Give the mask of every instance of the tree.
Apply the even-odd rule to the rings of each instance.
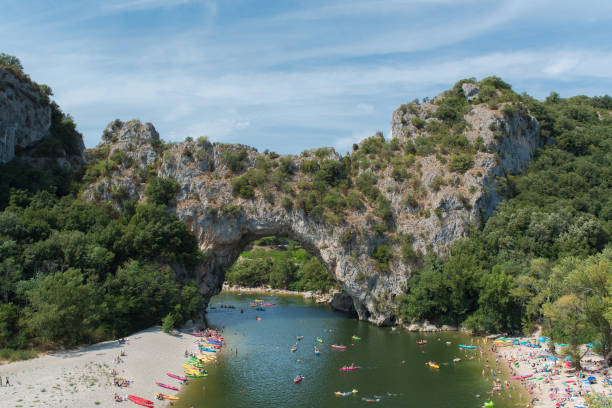
[[[162,319],[162,330],[164,333],[168,333],[172,331],[174,329],[175,325],[175,318],[174,314],[170,312]]]
[[[174,202],[176,195],[180,189],[180,185],[176,180],[167,178],[153,177],[148,183],[144,193],[148,200],[150,202],[158,204],[170,205]]]
[[[58,342],[68,346],[72,346],[91,339],[95,328],[100,319],[97,309],[99,304],[99,296],[94,283],[84,281],[84,277],[79,269],[71,268],[63,272],[57,272],[35,282],[33,288],[26,293],[30,305],[26,312],[25,322],[29,330],[34,333],[44,342]]]
[[[0,53],[0,66],[2,67],[6,67],[14,69],[20,72],[23,72],[23,67],[20,61],[17,57],[4,53]]]

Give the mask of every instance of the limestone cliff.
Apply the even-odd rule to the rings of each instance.
[[[16,70],[0,67],[0,163],[6,163],[18,157],[34,165],[41,165],[51,160],[60,165],[69,165],[82,162],[82,153],[85,148],[80,134],[76,135],[76,140],[69,141],[70,148],[63,148],[62,143],[49,143],[45,152],[34,151],[44,140],[52,137],[54,114],[56,119],[61,121],[62,114],[57,106],[50,102],[48,95],[49,88],[39,85],[32,81],[24,74]]]
[[[130,198],[142,200],[147,181],[154,176],[176,179],[181,186],[172,209],[194,234],[207,258],[197,271],[201,292],[209,297],[220,292],[226,270],[251,240],[270,235],[285,236],[297,241],[322,260],[345,294],[350,296],[359,318],[379,325],[396,323],[393,298],[405,291],[412,271],[419,267],[423,254],[432,251],[443,255],[451,244],[485,219],[505,197],[505,176],[524,170],[541,142],[538,122],[524,109],[505,109],[503,104],[496,109],[471,102],[450,132],[439,128],[443,121],[437,113],[444,95],[428,103],[402,106],[392,115],[392,138],[387,142],[379,134],[355,146],[352,154],[342,157],[329,148],[307,151],[298,156],[285,156],[267,152],[262,154],[247,146],[212,143],[204,139],[167,145],[161,142],[152,124],[112,122],[104,132],[103,141],[90,155],[111,164],[105,177],[99,177],[84,190],[85,197],[94,200],[111,200],[117,207]],[[471,101],[478,96],[478,86],[470,84],[463,92]]]

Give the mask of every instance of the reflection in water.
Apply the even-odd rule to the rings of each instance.
[[[492,377],[486,378],[481,375],[482,363],[478,361],[479,351],[459,351],[457,344],[469,344],[472,339],[462,333],[435,333],[422,335],[376,326],[350,318],[327,307],[307,303],[298,297],[257,297],[267,302],[277,304],[262,311],[249,306],[252,297],[223,293],[213,299],[208,316],[209,324],[213,327],[225,326],[226,347],[219,361],[219,366],[209,368],[210,376],[192,382],[181,394],[180,407],[345,407],[375,403],[377,407],[479,407],[484,400],[474,395],[487,396],[493,381]],[[515,406],[497,396],[494,400],[497,408]],[[338,369],[355,364],[359,369],[341,371]],[[347,346],[346,351],[332,349],[331,345]],[[429,340],[426,345],[417,345],[417,341],[422,338]],[[294,384],[294,379],[300,375],[305,378]],[[434,362],[439,368],[428,366],[429,361]],[[223,305],[231,305],[236,308],[219,308]],[[452,362],[456,358],[462,358],[459,363]],[[315,346],[321,352],[315,355]],[[297,344],[293,353],[290,348]]]

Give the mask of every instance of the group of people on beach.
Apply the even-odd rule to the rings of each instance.
[[[503,349],[491,348],[507,362],[507,366],[513,377],[523,377],[518,380],[532,396],[531,404],[542,403],[552,403],[556,407],[560,407],[570,402],[581,403],[594,391],[594,385],[601,381],[603,386],[612,385],[609,372],[605,367],[603,360],[599,359],[585,359],[580,362],[582,366],[578,372],[575,365],[564,359],[555,356],[536,344],[525,342]],[[606,390],[602,388],[596,391],[606,395]]]

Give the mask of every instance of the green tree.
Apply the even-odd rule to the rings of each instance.
[[[70,347],[92,339],[94,331],[101,317],[97,310],[100,298],[94,282],[85,282],[83,275],[79,269],[71,268],[63,272],[57,272],[34,282],[33,288],[26,293],[30,306],[26,309],[25,323],[31,333],[35,333],[44,343],[57,342]]]
[[[150,203],[151,202],[157,204],[171,205],[175,202],[176,195],[180,189],[180,185],[176,180],[167,178],[155,177],[148,181],[148,183],[144,193]]]

